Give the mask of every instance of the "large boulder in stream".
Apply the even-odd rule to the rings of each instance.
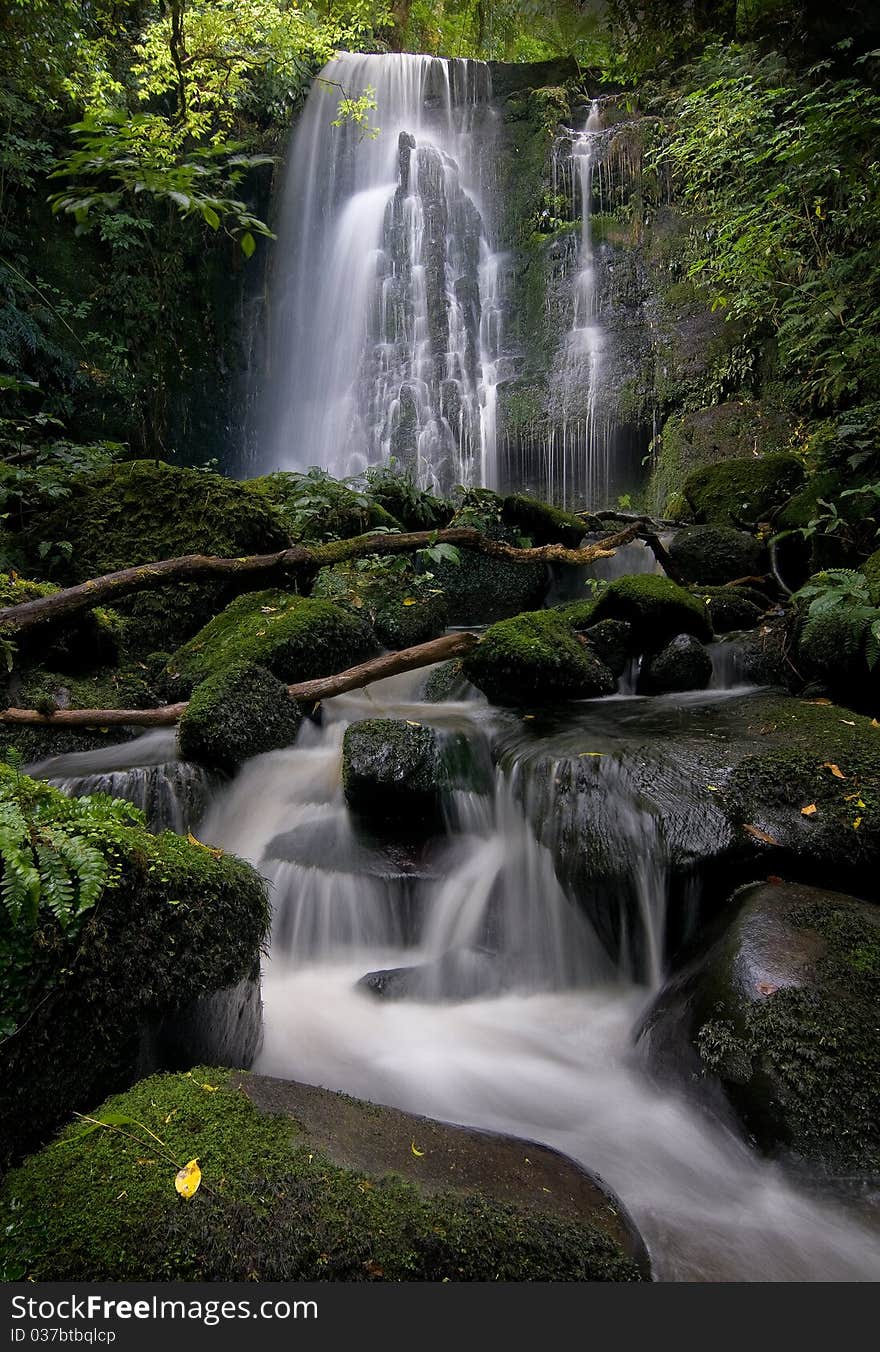
[[[263,667],[236,663],[220,670],[196,687],[178,723],[178,748],[183,759],[211,768],[231,773],[250,757],[292,745],[303,718],[299,705],[289,697],[286,685]]]
[[[343,742],[343,785],[346,801],[356,817],[373,824],[412,823],[430,823],[437,819],[440,801],[439,753],[436,735],[431,728],[403,720],[385,719],[370,719],[351,724],[346,730]]]
[[[123,1131],[72,1127],[53,1145],[9,1175],[0,1194],[0,1270],[17,1279],[84,1281],[637,1281],[651,1278],[645,1246],[621,1203],[597,1178],[561,1154],[533,1142],[452,1126],[295,1082],[226,1072],[204,1065],[187,1074],[156,1076],[94,1110],[97,1119],[123,1118],[132,1124]],[[175,1161],[199,1161],[203,1184],[184,1205],[174,1189]]]
[[[566,700],[591,698],[612,693],[615,687],[614,676],[592,649],[557,612],[548,610],[522,614],[495,624],[486,631],[475,651],[463,660],[462,667],[467,679],[497,705],[518,707],[551,705]]]
[[[744,888],[735,896],[714,941],[665,987],[646,1018],[640,1036],[655,1071],[670,1074],[718,1093],[763,1150],[840,1175],[876,1175],[880,1170],[880,906],[848,896],[776,879]]]
[[[633,574],[616,579],[603,592],[593,610],[593,620],[616,619],[632,625],[634,645],[639,652],[656,651],[679,634],[689,634],[701,640],[709,640],[712,635],[711,624],[704,605],[685,589],[666,577],[656,574]]]
[[[739,631],[754,629],[759,623],[770,604],[767,598],[755,588],[723,585],[693,588],[693,594],[705,605],[714,633],[718,635]],[[758,680],[756,684],[775,683]]]
[[[642,666],[639,679],[639,693],[661,694],[704,689],[709,685],[712,674],[712,660],[706,648],[690,634],[682,634],[675,637],[659,652],[647,656]]]
[[[390,560],[381,557],[334,565],[320,570],[313,586],[311,595],[350,610],[371,623],[377,639],[382,646],[393,651],[429,641],[443,634],[448,622],[448,604],[443,592],[424,576],[412,576],[409,569],[389,569],[387,563],[402,563],[401,557],[391,556]]]
[[[702,466],[688,475],[681,488],[682,495],[696,523],[741,528],[767,520],[803,487],[806,475],[801,460],[793,454],[776,452],[771,454],[732,459]]]
[[[249,1064],[259,1044],[259,1003],[248,996],[247,983],[258,981],[260,954],[269,926],[269,906],[264,881],[244,862],[168,832],[155,837],[144,829],[142,815],[132,806],[97,796],[78,800],[8,769],[0,777],[0,791],[8,822],[3,854],[5,903],[0,909],[0,989],[2,996],[0,1054],[0,1165],[43,1142],[61,1122],[154,1068],[179,1065],[180,1041],[220,1059],[228,1055],[233,1065]]]
[[[376,641],[368,624],[356,615],[328,601],[299,596],[282,590],[270,589],[240,595],[170,658],[166,675],[173,693],[184,696],[221,669],[236,665],[259,665],[287,684],[334,674],[367,659],[377,651]]]
[[[766,548],[750,534],[730,527],[706,525],[689,528],[678,532],[670,543],[669,554],[684,580],[689,583],[704,585],[723,584],[764,573]]]

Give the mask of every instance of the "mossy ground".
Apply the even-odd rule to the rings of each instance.
[[[439,637],[445,631],[448,615],[448,606],[443,592],[424,575],[417,575],[402,556],[381,556],[354,563],[342,563],[320,570],[310,593],[313,597],[331,601],[369,621],[380,644],[392,650],[401,649]]]
[[[80,1123],[8,1177],[0,1197],[0,1263],[8,1277],[41,1280],[481,1281],[639,1280],[639,1268],[599,1229],[480,1195],[441,1190],[426,1194],[398,1176],[370,1174],[334,1163],[290,1119],[261,1114],[222,1070],[200,1067],[185,1075],[155,1076],[106,1104],[96,1115],[117,1114],[132,1121],[121,1130],[97,1129],[84,1136]],[[175,1168],[197,1157],[203,1181],[195,1196],[185,1201],[174,1191]]]
[[[186,692],[231,664],[262,665],[280,680],[290,683],[328,675],[355,665],[376,651],[375,639],[365,621],[326,600],[300,597],[284,591],[270,589],[239,596],[173,655],[168,667],[176,689]]]

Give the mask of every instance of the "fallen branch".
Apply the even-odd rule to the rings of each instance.
[[[20,632],[36,625],[66,619],[84,610],[114,602],[138,592],[171,583],[249,577],[310,579],[322,567],[362,557],[413,552],[444,542],[517,563],[560,562],[577,566],[612,556],[616,548],[634,538],[638,527],[634,526],[576,550],[554,544],[524,549],[486,537],[474,528],[449,528],[445,530],[362,536],[314,546],[295,545],[275,553],[230,559],[201,555],[190,555],[144,564],[110,573],[43,597],[0,609],[0,627]]]
[[[352,690],[360,689],[380,679],[466,655],[476,647],[480,639],[471,632],[456,632],[400,651],[388,653],[337,674],[287,686],[288,694],[294,701],[312,704]],[[0,713],[0,723],[58,728],[101,728],[115,726],[162,727],[176,724],[186,709],[188,703],[182,702],[151,709],[59,710],[47,715],[31,709],[9,708]]]

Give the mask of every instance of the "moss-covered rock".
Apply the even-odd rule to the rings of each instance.
[[[635,645],[639,651],[656,651],[678,634],[690,634],[703,641],[711,638],[711,625],[705,608],[696,597],[667,577],[656,574],[640,574],[618,578],[609,585],[598,600],[594,613],[596,621],[609,618],[625,621],[633,627]]]
[[[696,523],[739,527],[750,526],[771,519],[776,510],[803,486],[805,476],[802,462],[795,456],[784,453],[730,460],[694,470],[682,484],[682,493]]]
[[[126,626],[121,616],[114,610],[102,606],[79,615],[67,623],[40,625],[21,631],[11,626],[6,627],[6,636],[14,645],[16,662],[39,663],[70,672],[80,672],[117,659],[122,646]],[[14,606],[55,594],[59,589],[57,585],[24,579],[7,572],[0,572],[0,607]]]
[[[459,660],[453,660],[436,665],[431,671],[424,685],[423,698],[429,703],[439,703],[464,699],[472,688],[465,675]]]
[[[705,605],[715,634],[724,634],[739,630],[748,630],[756,627],[769,604],[767,598],[754,589],[746,587],[717,586],[693,588],[693,595]]]
[[[833,694],[847,703],[859,706],[880,697],[880,684],[874,671],[869,667],[866,650],[871,624],[880,620],[880,610],[873,612],[868,609],[839,607],[801,620],[797,628],[797,664],[803,676],[820,682]]]
[[[492,703],[511,706],[544,706],[571,699],[591,698],[612,693],[615,680],[609,670],[558,614],[552,611],[539,611],[519,615],[493,625],[483,636],[477,649],[462,662],[467,677]]]
[[[677,533],[669,547],[669,554],[685,582],[702,585],[725,584],[735,580],[763,574],[765,562],[765,549],[752,535],[724,526],[695,526]]]
[[[596,598],[584,598],[557,604],[550,608],[552,612],[561,618],[577,632],[583,632],[596,623]]]
[[[119,1131],[98,1129],[77,1140],[78,1126],[8,1177],[0,1198],[0,1266],[8,1276],[39,1280],[264,1281],[631,1281],[650,1276],[644,1246],[618,1199],[570,1159],[538,1145],[528,1145],[529,1169],[522,1173],[523,1141],[449,1126],[292,1082],[229,1074],[204,1065],[185,1075],[155,1076],[96,1111],[130,1118],[143,1147]],[[196,1194],[183,1203],[173,1188],[175,1165],[198,1157],[204,1181]],[[113,1188],[96,1187],[96,1180],[113,1179]]]
[[[789,444],[792,428],[789,418],[780,411],[760,401],[748,402],[730,401],[672,415],[664,424],[659,451],[648,489],[648,500],[658,513],[676,518],[690,515],[687,506],[676,512],[670,510],[670,502],[693,472],[718,463],[780,452]],[[708,308],[708,298],[697,299],[697,314],[701,319]],[[705,363],[704,335],[698,335],[701,349],[697,362]],[[693,390],[678,391],[678,398],[685,393],[692,398]]]
[[[354,612],[371,623],[377,639],[382,646],[395,650],[426,642],[441,635],[447,626],[448,608],[444,594],[423,576],[414,575],[409,568],[389,568],[388,564],[400,564],[400,556],[362,560],[358,564],[344,563],[321,569],[312,588],[312,597],[329,600]]]
[[[442,589],[448,605],[448,622],[453,625],[490,624],[541,604],[549,589],[549,571],[544,563],[515,563],[505,559],[492,557],[467,548],[460,548],[458,564],[446,560],[430,566],[436,585]]]
[[[395,719],[370,719],[349,725],[343,740],[343,786],[346,800],[350,808],[358,817],[373,823],[418,822],[434,820],[438,814],[440,798],[439,758],[436,734],[430,728]]]
[[[706,952],[669,985],[648,1017],[644,1033],[658,1060],[692,1072],[695,1066],[705,1081],[720,1088],[747,1131],[766,1152],[785,1155],[836,1174],[875,1175],[880,1168],[880,907],[838,893],[782,882],[746,887],[734,900],[734,918]]]
[[[295,740],[302,718],[300,707],[288,697],[286,685],[262,667],[235,664],[222,669],[195,688],[178,726],[178,744],[183,759],[231,773],[250,757],[291,745]]]
[[[690,634],[681,634],[674,638],[658,652],[651,654],[645,659],[640,673],[639,692],[656,695],[691,690],[701,690],[709,685],[712,674],[712,661],[705,647]]]
[[[237,482],[213,473],[180,468],[155,461],[130,461],[79,477],[70,498],[31,528],[32,539],[67,539],[73,547],[70,559],[55,565],[58,580],[67,583],[84,581],[121,568],[192,553],[231,557],[271,552],[289,545],[289,533],[271,505]],[[126,636],[138,653],[175,645],[190,635],[233,594],[227,585],[181,583],[142,593],[116,607],[132,620]]]
[[[880,550],[877,550],[862,564],[860,570],[867,579],[871,598],[874,605],[880,606]]]
[[[50,713],[58,709],[152,708],[159,702],[157,683],[138,663],[121,667],[99,667],[85,674],[52,670],[42,666],[27,666],[21,671],[14,672],[8,686],[9,700],[16,706]],[[66,728],[8,725],[0,735],[2,746],[14,746],[28,763],[43,760],[50,756],[95,749],[122,741],[136,735],[136,730],[121,728]]]
[[[441,528],[450,522],[455,511],[451,502],[418,488],[411,474],[399,472],[392,466],[378,466],[369,469],[365,475],[369,500],[383,509],[406,530],[417,531]]]
[[[583,539],[587,528],[584,522],[576,516],[525,494],[513,494],[504,498],[502,511],[503,520],[537,546],[554,543],[559,543],[570,548],[577,548]]]
[[[377,651],[375,641],[366,621],[326,600],[300,597],[280,590],[271,589],[240,595],[172,656],[168,670],[175,689],[186,693],[221,669],[234,664],[261,665],[285,684],[329,675],[357,664]]]
[[[135,809],[125,806],[125,820],[103,816],[94,799],[80,805],[51,787],[21,778],[17,792],[37,838],[55,822],[83,842],[67,855],[81,871],[93,867],[82,854],[86,841],[107,859],[108,875],[96,905],[66,923],[45,903],[33,923],[0,907],[0,940],[4,1011],[13,1011],[14,1027],[0,1044],[0,1163],[37,1144],[75,1109],[86,1109],[104,1094],[124,1086],[160,1059],[152,1034],[163,1021],[201,997],[212,996],[256,975],[270,917],[264,883],[247,864],[171,834],[149,835]],[[75,813],[89,813],[91,827],[77,827]]]
[[[622,676],[633,652],[634,636],[632,626],[621,620],[606,619],[591,625],[585,630],[585,637],[589,647],[616,678]]]
[[[245,481],[241,488],[257,502],[265,504],[284,525],[291,539],[313,542],[354,537],[375,528],[400,529],[400,522],[379,504],[346,484],[318,471],[306,474],[278,471],[262,477]]]

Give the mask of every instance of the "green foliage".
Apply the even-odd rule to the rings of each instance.
[[[292,539],[317,542],[348,538],[379,528],[398,529],[397,521],[368,496],[359,480],[337,480],[320,467],[313,467],[305,472],[276,472],[248,482],[247,488],[272,504],[286,524]]]
[[[373,466],[364,471],[363,482],[365,491],[370,498],[394,517],[406,530],[421,530],[437,528],[448,523],[452,516],[453,510],[451,504],[420,488],[412,471],[400,466],[393,458],[386,464]]]
[[[838,641],[844,640],[838,651],[838,658],[842,663],[848,651],[863,651],[868,668],[873,670],[880,658],[880,612],[873,602],[868,579],[862,572],[846,569],[829,569],[816,574],[794,596],[795,603],[807,610],[800,636],[800,647],[809,652],[811,644],[830,616],[837,622],[834,628],[846,631],[836,636]]]

